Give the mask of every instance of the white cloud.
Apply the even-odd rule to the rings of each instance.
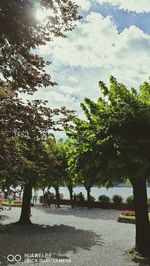
[[[119,33],[115,25],[110,17],[103,18],[99,13],[92,13],[86,17],[85,23],[79,23],[78,28],[70,34],[69,38],[54,41],[53,46],[49,47],[53,55],[53,65],[60,67],[68,66],[74,68],[94,69],[99,69],[103,74],[104,79],[107,80],[109,75],[114,74],[117,78],[126,83],[133,86],[140,82],[144,81],[149,75],[150,63],[149,59],[150,45],[150,36],[146,34],[141,30],[135,26],[131,26],[128,30],[127,27],[123,32]],[[76,78],[80,83],[82,78],[80,74]],[[89,81],[91,77],[87,77]],[[67,82],[70,82],[68,78]]]
[[[37,98],[43,98],[48,100],[51,107],[60,107],[65,105],[68,108],[76,110],[81,117],[80,103],[84,97],[88,97],[91,99],[96,99],[100,93],[97,85],[99,80],[102,80],[108,83],[110,75],[114,75],[118,80],[128,86],[137,87],[144,81],[147,80],[150,74],[150,62],[149,58],[150,48],[150,36],[146,34],[136,26],[132,26],[119,33],[111,17],[104,18],[103,16],[97,13],[90,13],[84,21],[78,23],[77,28],[69,34],[69,38],[58,38],[45,47],[41,47],[39,52],[47,57],[52,56],[52,63],[47,69],[52,75],[59,85],[55,87],[55,89],[50,88],[37,94]]]
[[[91,2],[87,0],[74,0],[75,3],[83,10],[88,11],[89,10],[91,6]]]
[[[102,67],[103,63],[101,59],[105,60],[112,51],[113,53],[113,45],[116,40],[117,34],[117,30],[115,26],[112,22],[110,18],[108,17],[104,19],[100,14],[96,13],[92,13],[86,18],[85,23],[79,23],[76,31],[72,32],[68,38],[62,39],[58,39],[53,42],[53,46],[46,48],[42,49],[41,54],[45,51],[51,50],[54,60],[71,66],[78,67],[78,66],[87,68],[92,67]]]
[[[104,3],[110,4],[114,6],[116,6],[120,9],[123,9],[128,11],[132,11],[137,13],[150,12],[150,1],[148,0],[125,0],[127,1],[119,0],[91,0],[94,2],[102,4],[106,4]]]

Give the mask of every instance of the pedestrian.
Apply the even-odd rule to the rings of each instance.
[[[18,194],[19,201],[21,201],[21,191],[19,191]]]
[[[75,192],[73,195],[73,203],[72,208],[76,209],[77,205],[77,196]]]
[[[48,204],[48,200],[47,202],[48,197],[47,192],[46,192],[43,197],[43,207],[46,208],[47,208]]]
[[[79,198],[80,202],[83,202],[84,200],[84,196],[82,192],[79,193]]]
[[[74,193],[74,202],[76,202],[77,196],[76,198],[76,193]]]
[[[50,191],[48,191],[47,196],[47,202],[49,209],[51,206],[50,201],[51,203],[50,198],[51,200],[51,195]]]
[[[33,202],[34,203],[36,204],[37,202],[38,197],[38,193],[36,189],[34,189]]]
[[[4,190],[4,199],[7,199],[8,195],[8,191],[6,190]]]
[[[0,209],[4,210],[3,209],[3,199],[4,195],[2,191],[0,193]]]
[[[8,195],[8,198],[9,210],[11,210],[11,206],[13,198],[13,196],[10,192]]]
[[[13,199],[15,202],[16,198],[16,192],[14,192],[13,195]]]
[[[35,194],[33,197],[33,203],[36,203],[37,201],[37,196]]]

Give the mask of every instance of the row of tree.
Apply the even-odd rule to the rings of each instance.
[[[86,116],[85,120],[76,117],[72,117],[73,127],[65,130],[69,138],[64,142],[61,140],[56,142],[54,136],[46,146],[46,152],[51,162],[45,172],[38,185],[49,186],[54,186],[58,196],[59,194],[59,185],[65,185],[69,188],[71,200],[72,199],[73,185],[80,184],[84,185],[87,190],[88,200],[90,200],[90,190],[93,185],[102,186],[113,186],[116,181],[121,183],[130,180],[133,187],[133,191],[135,204],[136,226],[136,246],[142,255],[148,255],[150,250],[150,229],[148,213],[147,196],[147,189],[146,184],[149,179],[150,165],[150,84],[146,82],[139,87],[139,91],[132,88],[129,90],[122,84],[118,83],[115,78],[110,76],[110,88],[107,88],[103,82],[99,82],[101,95],[95,103],[89,99],[85,99],[81,106]]]
[[[85,121],[75,116],[72,120],[74,126],[66,130],[68,137],[66,142],[59,141],[57,144],[54,139],[55,147],[49,146],[51,157],[56,159],[53,165],[54,171],[50,166],[44,179],[48,185],[52,186],[55,181],[58,190],[59,185],[67,185],[72,194],[74,184],[81,184],[85,186],[87,190],[88,197],[90,200],[90,190],[93,185],[102,186],[113,186],[116,181],[121,183],[130,180],[133,187],[133,192],[135,204],[136,226],[136,246],[142,255],[148,255],[150,251],[150,229],[148,213],[147,194],[147,187],[146,185],[149,180],[150,166],[150,84],[145,82],[136,90],[132,88],[129,90],[122,84],[117,82],[115,78],[110,76],[110,89],[102,82],[99,83],[100,91],[100,96],[96,102],[86,98],[81,106],[86,116]]]
[[[147,189],[146,184],[150,176],[150,83],[145,82],[136,90],[132,88],[129,90],[122,84],[117,82],[115,78],[111,75],[110,80],[110,89],[103,82],[99,82],[100,92],[100,96],[95,102],[86,98],[81,106],[86,116],[85,120],[77,118],[73,118],[74,126],[72,130],[67,130],[70,148],[68,154],[68,166],[69,172],[73,175],[75,179],[82,178],[82,182],[91,185],[95,184],[104,185],[108,187],[113,185],[115,181],[122,183],[129,179],[133,187],[136,222],[136,246],[142,255],[146,255],[150,254],[150,227],[148,214],[147,193]]]
[[[53,110],[47,107],[45,102],[37,100],[23,102],[20,97],[20,93],[26,93],[33,94],[39,87],[55,85],[50,76],[45,70],[48,63],[35,52],[40,45],[44,45],[54,37],[60,36],[64,37],[65,32],[74,28],[74,22],[78,19],[77,12],[77,6],[70,1],[57,0],[53,1],[47,0],[41,0],[39,6],[35,6],[35,1],[25,0],[20,1],[0,0],[0,23],[1,27],[0,44],[1,54],[0,67],[1,71],[0,84],[0,161],[0,181],[3,186],[24,185],[24,192],[20,223],[30,223],[30,204],[32,187],[36,187],[39,183],[53,180],[55,187],[58,187],[58,181],[65,177],[67,184],[71,190],[74,183],[84,184],[90,193],[90,188],[93,184],[112,186],[115,181],[122,182],[129,179],[133,187],[136,217],[136,246],[142,255],[149,255],[150,239],[146,186],[146,182],[149,178],[150,166],[150,83],[145,83],[140,86],[138,91],[133,89],[129,90],[123,85],[117,82],[114,77],[110,77],[110,88],[100,81],[100,96],[96,102],[86,99],[81,105],[87,118],[83,120],[76,117],[72,118],[73,113],[63,108]],[[72,129],[65,128],[68,136],[67,144],[57,143],[50,135],[50,130],[56,130],[58,124],[64,126],[71,118],[74,125]],[[38,7],[42,10],[49,9],[53,15],[49,15],[42,24],[34,15]],[[58,114],[63,114],[63,119],[54,119]]]
[[[93,175],[93,179],[89,180],[86,179],[78,173],[74,173],[70,172],[69,165],[70,152],[71,150],[69,137],[65,142],[63,139],[55,140],[55,136],[51,136],[48,143],[45,143],[45,147],[47,155],[49,159],[49,164],[47,168],[43,174],[37,181],[35,189],[42,189],[43,191],[43,196],[46,191],[48,191],[52,186],[55,190],[55,195],[57,202],[57,206],[59,206],[59,197],[60,195],[59,190],[60,186],[62,186],[67,187],[69,192],[70,198],[71,206],[74,207],[74,194],[73,190],[75,186],[81,185],[84,186],[87,192],[87,200],[90,206],[90,203],[92,198],[90,194],[91,189],[93,185],[97,185]]]

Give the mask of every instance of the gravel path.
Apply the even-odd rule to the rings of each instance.
[[[19,254],[19,257],[15,257],[19,260],[21,256],[25,261],[34,253],[34,256],[45,256],[46,253],[48,263],[44,262],[45,258],[41,257],[35,264],[30,257],[30,261],[14,263],[18,266],[34,265],[38,266],[47,265],[61,266],[59,265],[81,266],[137,266],[142,264],[133,262],[125,252],[129,250],[134,246],[135,236],[135,226],[132,224],[128,224],[118,223],[117,221],[120,211],[110,210],[92,209],[80,208],[72,211],[69,207],[63,207],[59,209],[44,209],[41,207],[32,207],[32,221],[36,225],[26,226],[13,225],[9,226],[9,232],[7,231],[0,232],[0,259],[1,265],[13,265],[7,261],[6,257],[10,254],[14,255]],[[20,208],[12,208],[12,211],[3,211],[4,219],[0,223],[7,224],[12,223],[18,220],[20,213]],[[11,255],[9,258],[12,259]]]

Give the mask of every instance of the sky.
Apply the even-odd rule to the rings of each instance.
[[[68,109],[75,110],[80,117],[84,116],[79,105],[86,96],[93,100],[97,99],[100,95],[100,91],[97,84],[100,80],[109,84],[109,79],[110,75],[115,76],[119,82],[121,82],[127,86],[137,88],[142,83],[149,80],[150,72],[150,0],[132,0],[128,1],[118,0],[74,0],[80,7],[79,12],[82,16],[82,20],[78,21],[75,29],[67,34],[67,38],[57,38],[52,42],[39,48],[38,53],[53,63],[47,67],[47,72],[51,74],[53,78],[58,84],[57,86],[45,88],[36,93],[36,98],[41,98],[48,101],[50,107],[57,107],[66,106]]]

